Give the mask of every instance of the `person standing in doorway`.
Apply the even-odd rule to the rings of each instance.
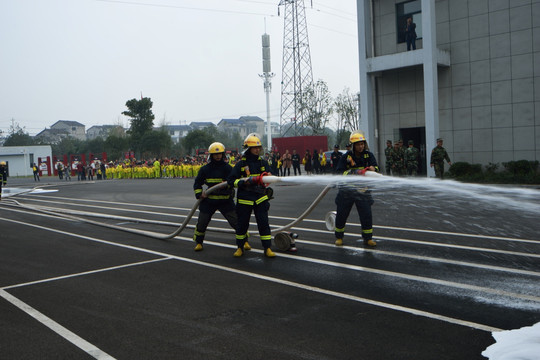
[[[432,150],[431,155],[430,162],[430,166],[434,168],[436,177],[442,179],[444,175],[444,160],[446,160],[449,165],[452,165],[450,159],[446,150],[443,146],[443,139],[438,137],[437,142],[437,146]]]
[[[385,167],[386,175],[391,175],[392,161],[392,150],[393,152],[392,146],[392,142],[391,140],[387,140],[386,142],[385,155]]]
[[[416,45],[415,43],[417,36],[415,29],[416,29],[416,24],[412,21],[412,17],[408,17],[410,18],[407,18],[407,22],[405,31],[405,35],[407,46],[407,51],[410,51],[412,46],[412,50],[416,50]]]
[[[409,139],[408,143],[408,147],[405,151],[404,156],[405,166],[407,173],[407,175],[412,176],[417,176],[418,170],[418,166],[419,150],[415,147],[414,146],[414,141]]]

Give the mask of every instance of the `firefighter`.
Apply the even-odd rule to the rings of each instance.
[[[236,229],[237,223],[237,218],[234,201],[234,191],[230,186],[213,192],[208,195],[203,190],[204,183],[210,188],[227,180],[232,170],[224,155],[225,149],[223,143],[215,142],[208,147],[209,157],[209,162],[201,168],[194,182],[194,186],[195,197],[198,199],[202,198],[199,207],[200,212],[193,239],[196,242],[195,251],[202,251],[205,232],[210,221],[214,213],[219,210],[229,223],[232,228]],[[246,241],[246,249],[250,246]]]
[[[335,246],[342,246],[345,230],[346,221],[353,205],[356,205],[360,220],[362,229],[362,237],[365,245],[372,247],[376,246],[376,242],[372,238],[372,216],[371,207],[373,200],[369,190],[366,188],[359,188],[353,185],[349,186],[342,184],[339,188],[335,201],[337,208],[335,223]],[[346,175],[363,175],[367,171],[379,171],[378,165],[373,153],[369,151],[367,142],[363,133],[357,131],[350,134],[350,142],[352,145],[352,149],[342,156],[338,164],[337,172]]]
[[[269,169],[269,163],[262,158],[262,144],[260,138],[254,133],[248,135],[244,141],[244,152],[242,157],[235,165],[228,179],[229,185],[238,189],[236,208],[238,223],[236,230],[236,237],[237,249],[234,254],[235,257],[241,257],[244,253],[244,243],[246,240],[251,213],[254,212],[265,256],[271,258],[275,257],[275,253],[271,249],[271,232],[268,217],[268,213],[270,206],[266,188],[262,182],[262,178]]]
[[[6,163],[5,161],[1,161],[0,164],[0,198],[1,200],[2,187],[7,185],[7,174]]]

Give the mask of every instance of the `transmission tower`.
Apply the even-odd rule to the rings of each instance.
[[[280,124],[281,134],[285,135],[292,127],[295,134],[303,134],[304,122],[303,115],[299,108],[300,103],[299,101],[303,92],[313,81],[306,16],[305,11],[304,0],[280,0],[279,6],[284,6],[284,27],[283,50],[281,91],[281,103]]]

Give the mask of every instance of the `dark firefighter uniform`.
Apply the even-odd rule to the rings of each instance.
[[[2,187],[6,185],[7,183],[7,175],[6,162],[2,161],[1,163],[0,161],[0,200],[1,198]]]
[[[339,190],[335,200],[337,208],[335,223],[335,229],[336,245],[342,245],[342,240],[344,236],[346,222],[353,205],[356,205],[359,216],[362,229],[362,236],[364,243],[371,246],[376,246],[372,239],[373,231],[371,206],[374,202],[369,190],[360,187],[356,184],[352,184],[348,185],[345,183],[338,186]],[[355,155],[353,143],[353,150],[350,150],[341,157],[336,170],[338,174],[349,175],[355,175],[360,171],[373,166],[377,172],[379,170],[374,154],[367,150],[362,151],[359,155]],[[356,134],[352,133],[350,139]],[[361,138],[364,138],[362,134]]]
[[[251,213],[254,212],[265,256],[270,257],[276,256],[271,250],[271,233],[268,216],[270,206],[266,188],[263,184],[249,180],[242,180],[242,178],[251,177],[251,180],[269,170],[269,164],[260,156],[252,153],[250,147],[253,146],[260,146],[260,140],[256,136],[250,136],[257,140],[251,139],[249,135],[244,144],[247,148],[240,161],[237,162],[228,179],[229,185],[238,188],[236,208],[238,223],[236,230],[236,242],[238,248],[234,255],[235,257],[242,256],[242,251],[249,225]],[[254,145],[249,141],[252,141],[259,145]]]
[[[202,244],[205,236],[205,232],[210,221],[214,213],[219,210],[226,219],[232,228],[236,229],[237,223],[237,219],[234,202],[234,190],[227,186],[221,190],[214,191],[201,201],[199,208],[200,213],[194,234],[194,241],[198,244]],[[196,198],[199,199],[203,192],[203,185],[207,185],[209,188],[225,181],[226,181],[231,172],[232,168],[227,162],[224,156],[221,161],[214,161],[210,154],[210,162],[202,167],[200,169],[194,183],[194,190]],[[196,250],[202,250],[202,247],[197,247]]]
[[[331,155],[332,171],[332,172],[336,173],[337,170],[336,170],[340,160],[343,154],[339,151],[339,145],[335,144],[337,145],[334,145],[334,150]]]

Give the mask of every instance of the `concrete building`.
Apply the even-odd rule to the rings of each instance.
[[[453,162],[460,161],[483,164],[504,162],[514,160],[540,160],[540,0],[357,0],[360,65],[361,125],[380,163],[384,163],[385,140],[413,139],[424,155],[423,171],[428,170],[428,175],[433,175],[433,170],[429,168],[430,153],[438,137],[442,137],[446,148]],[[407,51],[403,35],[404,22],[410,15],[417,26],[416,50]]]
[[[44,146],[14,146],[0,147],[0,161],[7,161],[9,168],[9,176],[13,177],[18,176],[29,176],[33,174],[31,167],[33,163],[38,164],[38,158],[41,158],[44,163],[48,156],[50,161],[52,160],[52,148],[48,145]]]
[[[180,139],[184,137],[191,131],[191,127],[188,125],[164,125],[165,128],[171,137],[173,143],[178,143]],[[159,128],[155,128],[153,129],[158,130],[161,128],[157,127]]]
[[[217,125],[218,129],[230,135],[234,133],[238,133],[243,140],[248,134],[253,133],[257,133],[262,137],[266,137],[266,129],[264,120],[257,116],[242,116],[237,119],[222,119]]]
[[[116,131],[120,134],[124,134],[126,132],[125,131],[121,126],[117,125],[94,125],[89,128],[86,132],[86,139],[88,140],[92,140],[97,138],[100,137],[104,139],[107,138],[112,131]]]
[[[190,126],[192,130],[201,130],[207,127],[214,126],[215,126],[215,124],[211,122],[192,122],[188,125]]]
[[[76,121],[59,120],[50,127],[50,129],[45,129],[36,135],[35,138],[45,141],[57,144],[59,142],[64,138],[68,137],[72,137],[82,141],[86,140],[85,125],[82,124]]]

